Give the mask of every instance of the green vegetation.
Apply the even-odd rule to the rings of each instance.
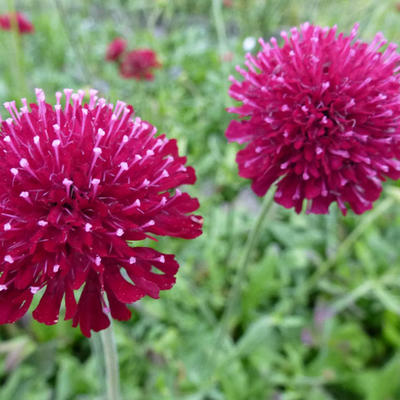
[[[200,199],[205,233],[194,241],[161,238],[156,249],[176,254],[181,265],[176,286],[170,291],[162,293],[160,300],[145,299],[133,305],[133,317],[128,323],[114,323],[119,353],[124,400],[400,400],[400,185],[389,181],[374,209],[360,217],[353,214],[343,217],[333,205],[329,216],[297,215],[274,204],[268,215],[242,287],[242,295],[229,326],[230,334],[218,339],[218,326],[248,233],[256,219],[262,203],[250,191],[248,182],[238,177],[235,156],[238,146],[226,142],[224,132],[231,117],[224,110],[232,103],[227,94],[228,75],[235,73],[234,65],[244,62],[243,39],[248,36],[267,38],[306,20],[322,25],[338,24],[339,30],[348,31],[359,21],[361,38],[369,40],[380,30],[390,40],[400,43],[400,13],[392,0],[233,0],[233,7],[224,7],[221,0],[18,0],[15,5],[35,24],[36,34],[19,37],[9,32],[0,32],[0,102],[23,97],[33,99],[35,86],[43,88],[52,102],[52,93],[65,87],[82,88],[95,87],[112,102],[121,99],[133,105],[138,115],[179,141],[181,152],[197,170],[198,182],[189,192]],[[19,323],[0,327],[0,400],[78,400],[101,399],[104,393],[102,372],[99,368],[97,342],[90,343],[69,321],[50,326],[38,325],[28,313]],[[114,64],[104,62],[105,47],[116,36],[125,36],[131,48],[149,47],[155,50],[163,64],[152,83],[122,80]],[[0,12],[7,12],[14,1],[0,3]]]

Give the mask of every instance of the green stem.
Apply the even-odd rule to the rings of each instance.
[[[16,14],[15,0],[8,0],[8,6],[11,17],[12,37],[13,35],[12,48],[12,59],[14,59],[14,63],[10,63],[10,65],[13,65],[12,72],[14,76],[15,83],[14,86],[18,92],[16,96],[24,97],[27,90],[27,85],[25,77],[24,67],[25,63],[22,49],[21,36],[19,32],[17,19]]]
[[[222,0],[212,0],[212,11],[215,27],[217,33],[220,62],[221,68],[224,74],[227,75],[230,67],[229,67],[228,63],[222,61],[223,56],[227,53],[227,48],[228,50],[226,31],[223,15],[222,8]],[[226,84],[228,84],[228,80],[226,80]]]
[[[119,400],[121,399],[120,395],[118,355],[116,347],[114,335],[111,324],[110,327],[100,332],[100,335],[103,348],[105,367],[106,374],[107,396],[107,400]]]
[[[90,86],[90,82],[92,82],[94,74],[89,68],[86,62],[86,55],[87,53],[83,47],[81,41],[73,27],[69,25],[69,17],[68,13],[65,9],[63,4],[61,0],[54,0],[55,7],[59,17],[60,22],[64,30],[66,36],[71,46],[72,51],[74,52],[76,61],[80,67],[83,79],[82,80],[85,84]]]
[[[208,365],[207,369],[209,379],[207,379],[208,385],[210,385],[218,367],[219,361],[219,357],[221,354],[222,341],[225,336],[229,336],[233,315],[241,294],[243,281],[244,281],[253,250],[258,242],[259,234],[266,216],[271,208],[274,192],[271,190],[265,198],[259,215],[247,238],[244,249],[243,255],[239,262],[236,274],[230,290],[227,296],[227,302],[218,326],[215,341],[210,351],[207,363]]]
[[[228,293],[226,306],[221,319],[222,332],[226,332],[229,331],[231,321],[240,296],[252,253],[259,239],[259,234],[266,216],[270,210],[273,203],[273,191],[271,190],[265,197],[260,213],[248,236],[245,244],[243,256],[238,265],[238,269],[229,293]]]
[[[226,44],[227,42],[225,26],[222,11],[222,7],[221,0],[212,0],[212,9],[214,21],[218,39],[219,50],[221,55],[225,53],[226,51],[227,46]]]

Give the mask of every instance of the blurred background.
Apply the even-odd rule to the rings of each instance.
[[[145,299],[133,305],[133,318],[127,322],[114,324],[120,360],[123,398],[129,400],[400,400],[400,185],[389,181],[373,210],[357,217],[351,213],[344,219],[333,204],[328,216],[299,215],[275,205],[269,212],[245,279],[240,302],[235,305],[229,335],[224,335],[215,347],[218,325],[247,235],[260,210],[260,200],[250,192],[248,181],[238,177],[235,156],[239,146],[227,143],[224,132],[231,117],[224,109],[233,103],[227,95],[229,74],[236,74],[234,65],[243,64],[245,52],[258,50],[256,38],[278,36],[280,31],[307,21],[322,25],[338,25],[340,31],[349,32],[355,21],[360,23],[360,38],[370,41],[378,30],[390,40],[400,44],[400,3],[388,0],[80,0],[1,0],[0,13],[18,10],[34,25],[35,33],[23,35],[8,31],[0,31],[0,103],[22,97],[33,100],[35,87],[44,88],[49,102],[54,102],[53,92],[66,88],[96,88],[111,102],[121,99],[133,105],[139,117],[148,120],[171,138],[177,137],[181,152],[197,170],[198,182],[189,192],[200,199],[205,233],[194,241],[162,238],[156,246],[158,250],[176,254],[181,266],[174,289],[163,293],[160,300]],[[69,321],[50,326],[37,324],[28,313],[19,323],[0,327],[0,400],[84,400],[104,398],[102,372],[99,368],[96,342],[90,343]],[[152,81],[125,79],[119,74],[117,64],[105,61],[106,46],[117,36],[127,40],[129,49],[151,48],[162,64]]]

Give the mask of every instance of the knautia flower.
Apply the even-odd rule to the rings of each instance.
[[[237,68],[244,79],[241,83],[231,77],[232,84],[229,95],[243,104],[238,107],[232,107],[228,111],[238,114],[243,120],[231,122],[225,134],[229,140],[248,145],[237,154],[240,176],[251,179],[254,192],[262,197],[275,181],[277,186],[275,201],[287,208],[293,207],[299,213],[306,198],[308,213],[327,213],[330,204],[336,201],[344,215],[349,205],[355,213],[360,214],[371,208],[381,191],[381,182],[387,178],[398,179],[400,175],[400,140],[400,77],[398,73],[400,56],[396,51],[396,44],[389,43],[383,52],[382,47],[387,43],[379,32],[370,44],[355,39],[358,28],[357,24],[348,36],[336,33],[336,28],[323,28],[305,23],[300,30],[293,28],[290,35],[282,31],[283,44],[281,48],[273,37],[269,44],[260,39],[262,50],[257,56],[247,55],[246,70]]]
[[[109,315],[118,320],[128,320],[131,314],[126,305],[136,301],[146,295],[158,299],[160,290],[170,289],[174,285],[178,264],[173,255],[161,253],[151,248],[133,245],[136,241],[160,235],[191,239],[201,234],[202,218],[191,213],[199,207],[198,201],[178,189],[178,185],[195,183],[195,170],[185,164],[187,158],[179,156],[176,141],[167,139],[164,135],[156,136],[156,128],[139,118],[132,119],[133,108],[119,100],[114,107],[91,91],[89,103],[83,103],[84,92],[65,89],[65,102],[62,106],[62,92],[56,92],[56,105],[46,104],[44,92],[37,89],[37,103],[29,105],[22,99],[23,106],[19,112],[14,102],[4,103],[11,117],[1,122],[0,141],[0,323],[11,323],[22,317],[30,306],[33,296],[43,294],[32,316],[41,323],[52,324],[57,322],[63,297],[65,302],[65,319],[73,319],[73,326],[79,325],[84,335],[104,329],[109,325]]]
[[[158,62],[156,53],[150,49],[136,49],[125,54],[120,65],[120,73],[122,77],[127,78],[132,78],[138,80],[154,80],[153,70],[161,67],[161,64]]]
[[[22,14],[18,12],[14,14],[8,13],[10,14],[4,14],[0,15],[0,29],[3,30],[11,30],[12,28],[13,23],[12,22],[12,18],[16,18],[16,23],[18,30],[18,32],[22,34],[33,33],[34,31],[34,27],[30,21]]]
[[[126,48],[127,44],[126,40],[122,38],[115,38],[109,45],[107,49],[106,56],[106,60],[111,61],[117,61],[122,55]]]

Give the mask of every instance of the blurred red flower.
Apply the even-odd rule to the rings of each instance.
[[[251,179],[254,192],[262,197],[275,181],[277,186],[275,201],[287,208],[294,207],[297,212],[301,211],[306,199],[308,213],[327,213],[331,202],[337,202],[343,214],[347,211],[346,204],[356,213],[360,214],[372,208],[373,202],[378,199],[382,189],[381,181],[400,178],[400,77],[399,70],[400,56],[397,52],[395,43],[388,44],[385,50],[381,50],[387,43],[382,34],[377,34],[371,44],[356,40],[358,25],[354,28],[349,36],[342,34],[336,35],[336,27],[329,29],[304,23],[299,31],[294,27],[289,35],[282,31],[283,46],[279,47],[275,37],[268,43],[260,40],[263,49],[256,57],[247,53],[246,70],[237,68],[243,79],[242,83],[231,77],[232,85],[229,92],[231,97],[242,103],[240,107],[232,107],[228,111],[238,114],[241,120],[231,122],[226,132],[228,140],[248,145],[237,154],[240,176]]]
[[[17,14],[4,14],[0,15],[0,29],[3,30],[11,30],[13,24],[11,19],[16,17],[16,21],[18,28],[19,33],[23,34],[32,33],[34,32],[34,27],[30,21],[22,14],[19,12],[15,13]]]
[[[157,59],[156,54],[153,50],[149,49],[136,49],[125,54],[122,61],[120,65],[120,74],[125,78],[133,78],[137,80],[153,80],[154,76],[153,73],[153,69],[161,67],[161,65]]]
[[[192,214],[199,206],[198,200],[178,190],[178,186],[195,182],[195,170],[185,165],[187,158],[179,156],[176,141],[167,139],[164,135],[156,136],[156,128],[139,118],[132,119],[133,108],[120,101],[115,106],[96,96],[96,91],[92,91],[88,104],[83,104],[84,92],[65,89],[65,106],[61,105],[62,92],[56,93],[57,104],[53,106],[45,102],[43,90],[37,90],[37,104],[30,104],[30,111],[24,98],[21,112],[16,109],[15,102],[4,103],[11,116],[0,125],[0,260],[0,324],[11,323],[21,318],[27,311],[35,293],[45,291],[32,316],[41,323],[54,324],[58,321],[61,302],[65,299],[65,319],[73,319],[73,326],[79,325],[84,335],[107,328],[111,317],[120,320],[129,320],[131,313],[127,305],[147,295],[158,299],[160,290],[169,290],[174,284],[179,265],[172,254],[163,254],[151,248],[132,245],[136,242],[158,235],[191,239],[201,235],[202,218]],[[83,285],[78,303],[75,297]]]
[[[119,59],[124,51],[125,51],[127,44],[126,40],[122,38],[115,38],[109,45],[107,49],[106,56],[106,60],[111,61],[115,61]]]

